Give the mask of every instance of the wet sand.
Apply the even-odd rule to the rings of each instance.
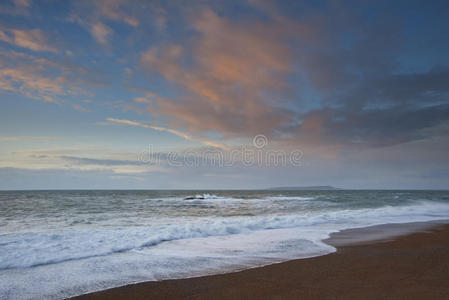
[[[319,257],[297,260],[226,274],[184,279],[139,283],[88,294],[73,298],[78,300],[85,299],[208,299],[216,300],[225,299],[408,299],[449,299],[449,225],[439,225],[424,232],[414,233],[404,236],[367,242],[365,236],[379,233],[382,228],[373,228],[356,231],[356,235],[350,230],[335,234],[327,242],[337,247],[337,252]],[[358,235],[358,239],[352,238]]]

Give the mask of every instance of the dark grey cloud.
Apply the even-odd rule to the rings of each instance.
[[[300,117],[302,124],[297,127],[299,138],[313,134],[318,134],[322,137],[327,137],[328,142],[340,144],[368,146],[381,146],[392,145],[427,138],[431,138],[435,135],[447,135],[447,130],[443,130],[449,123],[449,68],[445,66],[432,68],[429,72],[410,74],[401,74],[386,76],[384,78],[365,83],[354,91],[351,91],[323,107],[304,114]],[[314,124],[312,132],[310,132],[310,124]],[[437,130],[429,131],[432,127]]]
[[[362,110],[358,111],[332,110],[324,112],[328,118],[325,123],[325,129],[326,133],[342,142],[349,144],[359,144],[367,146],[383,146],[397,144],[431,137],[422,130],[437,126],[444,122],[449,120],[449,104],[435,106],[420,108],[405,108],[397,107],[390,109]]]
[[[345,95],[337,99],[336,103],[343,105],[348,109],[363,109],[400,106],[417,106],[422,107],[445,103],[449,103],[449,66],[435,66],[427,72],[417,73],[408,73],[388,75],[378,79],[368,80],[355,89],[347,91]]]

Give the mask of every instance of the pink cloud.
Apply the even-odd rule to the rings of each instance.
[[[292,71],[293,57],[291,51],[282,40],[286,37],[283,31],[283,25],[261,22],[249,22],[237,23],[218,16],[215,12],[206,9],[192,21],[192,26],[201,34],[190,49],[174,44],[170,44],[153,48],[142,54],[142,63],[151,71],[161,73],[167,80],[180,84],[188,93],[184,98],[175,100],[159,99],[155,101],[156,105],[148,107],[149,112],[170,116],[172,124],[178,127],[184,127],[194,131],[218,131],[230,136],[263,133],[270,134],[273,128],[277,128],[290,121],[291,114],[286,110],[274,108],[268,99],[263,96],[263,92],[279,92],[285,89],[285,77]],[[193,66],[183,66],[182,59],[186,53],[193,59]]]
[[[35,51],[46,51],[55,53],[59,52],[57,48],[53,46],[49,43],[48,38],[44,32],[38,29],[29,29],[25,30],[0,28],[0,40],[7,43],[17,46]]]

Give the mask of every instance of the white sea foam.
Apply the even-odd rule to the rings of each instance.
[[[121,252],[145,247],[154,246],[162,242],[174,240],[214,236],[222,236],[271,229],[317,226],[323,224],[340,224],[347,226],[371,225],[381,223],[402,222],[436,219],[440,216],[447,217],[449,213],[449,205],[435,202],[421,202],[413,205],[393,207],[389,206],[373,209],[355,209],[339,210],[316,213],[306,212],[302,214],[285,215],[279,216],[275,215],[251,217],[233,217],[199,218],[193,221],[180,220],[176,223],[159,226],[80,230],[67,230],[56,232],[34,232],[2,235],[2,239],[0,259],[0,269],[19,267],[27,267],[83,258],[106,255],[116,252]]]
[[[209,202],[217,203],[221,202],[223,203],[236,202],[240,202],[245,201],[245,199],[232,197],[228,197],[218,196],[213,194],[209,194],[205,193],[207,194],[198,194],[192,197],[194,199],[184,199],[184,201],[188,201],[192,202],[196,201]]]

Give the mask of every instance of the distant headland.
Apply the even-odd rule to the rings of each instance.
[[[307,186],[303,187],[273,187],[267,189],[269,190],[340,190],[342,189],[331,186]]]

